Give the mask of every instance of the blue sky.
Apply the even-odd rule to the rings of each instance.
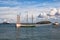
[[[24,16],[21,16],[21,17],[23,21],[27,13],[29,14],[29,20],[30,18],[29,22],[31,20],[31,16],[33,13],[35,20],[34,18],[35,22],[37,17],[40,13],[44,18],[41,19],[43,19],[47,17],[50,18],[54,18],[53,19],[58,17],[52,16],[53,17],[48,17],[47,14],[53,15],[52,14],[52,12],[54,16],[56,14],[54,13],[58,10],[56,9],[59,9],[59,14],[60,12],[60,0],[0,0],[0,21],[5,20],[3,19],[7,19],[11,21],[12,22],[16,22],[15,18],[16,20],[16,15],[20,13],[22,13],[20,14]],[[50,10],[53,9],[53,11]],[[60,20],[59,17],[58,19]],[[27,11],[27,12],[26,13],[26,11]],[[12,21],[13,20],[15,21]],[[54,20],[52,20],[52,21],[53,21]],[[50,19],[50,20],[51,20],[51,19]]]
[[[59,7],[60,5],[60,0],[0,0],[0,7],[17,7],[15,6],[24,7],[31,7],[29,6],[34,7],[32,6],[37,7],[50,7],[48,6],[53,7]]]

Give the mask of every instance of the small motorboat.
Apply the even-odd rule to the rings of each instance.
[[[58,24],[60,23],[57,22],[53,23],[53,25],[60,25]]]

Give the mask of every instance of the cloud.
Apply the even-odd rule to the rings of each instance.
[[[23,22],[25,17],[26,18],[27,12],[29,16],[29,19],[31,19],[31,16],[33,13],[34,19],[36,19],[38,15],[41,13],[41,15],[43,18],[46,18],[47,17],[47,18],[54,18],[58,16],[55,16],[55,15],[58,10],[58,13],[60,14],[60,8],[59,7],[60,7],[60,1],[59,0],[0,0],[0,19],[5,19],[6,18],[10,20],[12,19],[15,20],[14,22],[16,22],[16,16],[18,14],[20,15],[21,12],[21,18]],[[59,10],[56,9],[56,8],[59,8]],[[49,16],[49,15],[52,15],[52,16]],[[46,14],[49,14],[49,15]],[[0,20],[0,21],[2,21]],[[52,8],[52,9],[51,9]],[[13,22],[13,21],[12,22]]]
[[[60,15],[60,8],[57,10]]]
[[[50,15],[52,16],[56,14],[57,10],[58,9],[54,8],[52,10],[51,8]]]
[[[34,17],[35,20],[36,18],[41,12],[46,12],[47,14],[48,10],[49,9],[39,8],[26,8],[14,7],[0,7],[0,18],[5,19],[5,18],[10,20],[13,21],[11,19],[15,20],[14,22],[16,22],[16,16],[17,15],[19,14],[19,16],[21,12],[21,20],[25,20],[23,19],[26,18],[27,12],[30,20],[32,18],[31,15],[35,16]],[[46,16],[45,13],[44,15]],[[43,14],[44,13],[42,13],[42,14]]]
[[[46,14],[49,16],[50,20],[51,18],[56,19],[60,18],[60,13],[59,12],[60,8],[52,8],[49,13],[50,14]]]

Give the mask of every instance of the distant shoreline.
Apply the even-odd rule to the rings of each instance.
[[[51,25],[53,23],[47,24],[42,24],[30,23],[19,23],[22,25]],[[15,23],[7,23],[10,24],[17,24]],[[5,23],[0,23],[0,24],[4,24]]]

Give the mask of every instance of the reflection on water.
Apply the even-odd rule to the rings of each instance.
[[[19,40],[19,35],[20,31],[19,28],[15,28],[17,29],[16,32],[16,40]]]
[[[59,27],[55,27],[52,25],[48,25],[35,27],[31,28],[33,27],[27,28],[25,27],[24,29],[23,27],[17,28],[16,29],[15,24],[10,24],[6,25],[0,24],[0,40],[60,40],[60,27],[58,26]]]
[[[33,40],[33,28],[16,28],[16,40]],[[23,35],[23,36],[22,37],[22,35]]]

